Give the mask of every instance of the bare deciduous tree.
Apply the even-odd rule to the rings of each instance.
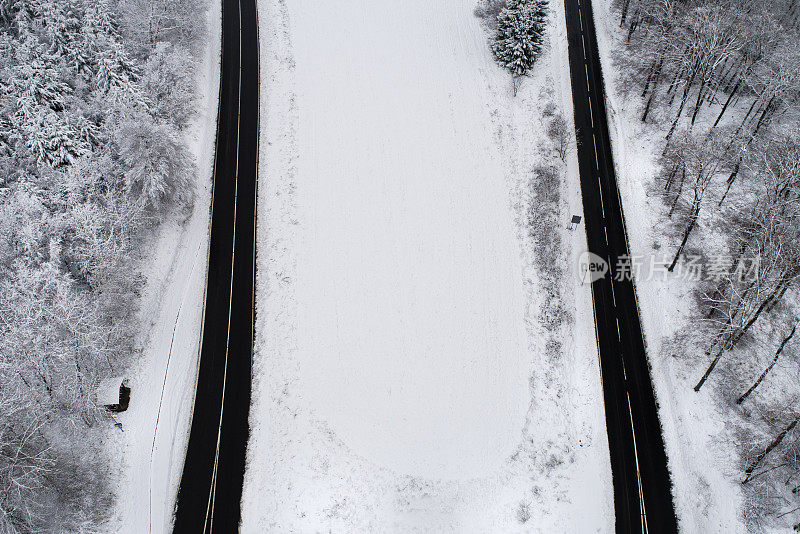
[[[752,393],[761,383],[773,368],[776,364],[785,347],[795,334],[797,326],[797,321],[793,325],[791,330],[788,335],[784,337],[781,343],[775,353],[773,358],[769,364],[750,387],[737,399],[736,403],[740,404],[749,397]]]
[[[566,157],[570,146],[571,134],[566,121],[560,114],[553,117],[548,126],[548,136],[554,141],[557,153],[562,162],[566,162]]]
[[[689,196],[682,238],[668,270],[673,271],[698,220],[706,193],[712,181],[725,167],[727,160],[718,138],[714,137],[705,143],[700,143],[688,132],[683,132],[675,142],[670,145],[665,153],[665,157],[671,162],[674,169],[680,169],[681,185],[673,203],[678,203],[679,197],[687,191]],[[684,188],[684,181],[687,182],[688,187]]]

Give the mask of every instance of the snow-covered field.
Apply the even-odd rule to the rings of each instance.
[[[551,336],[539,322],[543,294],[531,253],[536,231],[559,232],[567,249],[551,262],[568,268],[586,244],[582,232],[539,228],[529,219],[531,170],[537,164],[554,162],[541,113],[548,102],[572,118],[562,7],[554,3],[550,31],[552,45],[514,100],[510,80],[493,62],[472,0],[432,3],[421,0],[330,3],[279,0],[260,3],[262,90],[258,264],[258,302],[254,400],[243,505],[244,532],[359,532],[446,531],[469,532],[607,532],[613,529],[610,475],[590,295],[574,278],[561,281],[560,294],[573,321],[560,338],[563,349],[549,354]],[[560,214],[581,213],[574,152],[565,166]]]
[[[693,297],[691,284],[677,280],[665,281],[640,277],[636,285],[655,389],[674,488],[675,505],[682,532],[743,532],[747,530],[742,520],[742,497],[736,447],[709,387],[697,394],[692,389],[706,365],[704,359],[687,365],[669,354],[665,344],[687,324]],[[641,100],[637,91],[626,98],[619,67],[613,59],[624,53],[625,32],[620,29],[618,15],[611,11],[609,0],[593,3],[608,100],[609,120],[619,183],[625,214],[632,255],[641,255],[647,262],[651,256],[662,262],[664,256],[675,252],[672,245],[662,249],[660,245],[669,232],[665,208],[661,199],[651,194],[653,180],[657,173],[657,158],[663,146],[664,131],[641,122]]]
[[[140,312],[143,350],[136,365],[129,372],[131,398],[129,410],[116,416],[123,430],[112,428],[106,441],[122,462],[119,466],[118,509],[109,531],[127,533],[170,532],[173,510],[187,443],[194,397],[205,285],[210,218],[211,184],[219,90],[219,65],[221,40],[220,5],[212,1],[208,15],[206,47],[198,69],[199,98],[196,115],[187,131],[187,142],[197,164],[195,205],[191,217],[185,222],[177,214],[165,221],[154,240],[149,264],[142,266],[147,282],[142,296]]]

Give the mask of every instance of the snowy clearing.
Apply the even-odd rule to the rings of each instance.
[[[186,133],[188,144],[197,164],[195,205],[189,220],[184,222],[175,215],[163,223],[151,253],[151,263],[143,268],[147,283],[142,296],[141,321],[144,326],[144,349],[136,365],[130,371],[131,399],[128,411],[115,416],[125,432],[112,428],[107,439],[109,446],[117,450],[114,457],[123,459],[118,476],[118,511],[112,524],[114,532],[169,532],[191,423],[204,297],[210,219],[211,183],[219,90],[219,66],[221,39],[220,9],[217,3],[211,3],[207,19],[208,34],[204,53],[199,64],[197,113]]]
[[[499,150],[491,141],[486,92],[479,80],[462,75],[474,67],[475,56],[484,60],[477,68],[492,69],[481,49],[486,47],[481,39],[466,39],[472,14],[465,9],[457,20],[446,5],[411,6],[401,10],[387,10],[383,3],[355,3],[323,9],[316,3],[292,2],[289,9],[293,30],[300,118],[298,175],[311,178],[298,189],[299,216],[303,222],[298,259],[298,350],[305,398],[319,417],[360,455],[406,474],[464,478],[481,476],[496,470],[513,450],[526,407],[527,379],[522,360],[524,345],[521,268],[508,207]],[[320,47],[318,43],[338,43],[343,29],[361,16],[364,20],[340,46]],[[420,13],[424,11],[437,25],[420,24]]]
[[[544,109],[548,102],[572,121],[562,6],[554,4],[549,33],[553,44],[513,100],[510,79],[493,62],[472,1],[432,4],[418,0],[397,4],[384,1],[328,4],[306,1],[261,3],[262,126],[258,258],[258,305],[254,397],[243,504],[243,531],[466,531],[605,532],[613,529],[610,473],[588,286],[581,287],[569,268],[585,245],[584,233],[536,226],[530,182],[534,165],[557,163],[564,176],[558,217],[580,212],[574,150],[565,166],[557,159],[545,134]],[[566,247],[552,262],[568,274],[556,288],[569,317],[559,345],[540,322],[544,293],[531,250],[538,231],[560,236]]]

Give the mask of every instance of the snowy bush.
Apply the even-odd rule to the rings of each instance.
[[[485,2],[477,6],[474,11],[474,15],[484,21],[490,29],[495,30],[497,27],[497,19],[499,14],[506,6],[506,0],[486,0]]]
[[[558,114],[553,116],[548,125],[547,133],[553,142],[557,153],[562,162],[566,162],[566,158],[570,143],[572,134],[566,121],[562,115]]]
[[[540,316],[541,323],[548,332],[557,333],[559,328],[571,321],[571,317],[562,299],[560,285],[566,274],[562,266],[563,246],[559,229],[562,173],[556,167],[549,165],[538,165],[533,170],[530,182],[532,201],[529,207],[528,220],[529,231],[534,244],[534,256],[536,265],[542,279],[542,288],[543,304]]]
[[[516,518],[520,524],[524,524],[530,520],[531,514],[530,508],[530,504],[526,502],[520,502],[517,509],[516,514]]]

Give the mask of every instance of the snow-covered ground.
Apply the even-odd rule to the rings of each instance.
[[[643,276],[637,280],[637,292],[656,394],[673,483],[676,508],[681,532],[746,532],[742,518],[742,496],[736,446],[714,399],[711,386],[697,394],[692,389],[706,365],[705,360],[695,360],[689,365],[671,356],[667,343],[687,325],[693,298],[691,283],[673,279],[668,282]],[[608,100],[609,119],[620,192],[624,208],[632,255],[663,262],[666,256],[674,253],[674,246],[661,247],[670,231],[663,202],[660,198],[651,194],[653,181],[657,173],[657,158],[663,146],[664,130],[641,122],[641,100],[636,90],[626,98],[619,66],[614,59],[624,53],[625,32],[619,28],[618,14],[611,11],[611,0],[601,0],[593,3]],[[698,229],[693,237],[695,242],[701,237]]]
[[[529,182],[534,165],[556,161],[546,135],[543,110],[548,102],[572,118],[563,10],[556,2],[549,30],[553,45],[514,100],[509,77],[494,64],[472,0],[432,3],[421,0],[330,3],[280,0],[260,3],[262,89],[256,350],[254,400],[243,503],[243,532],[379,532],[428,531],[485,532],[610,532],[613,526],[610,473],[590,297],[577,278],[561,279],[559,292],[573,325],[559,333],[562,349],[551,351],[553,335],[539,323],[544,296],[532,254],[535,232],[559,232],[566,249],[552,261],[568,270],[585,246],[584,232],[537,228]],[[565,174],[558,214],[581,213],[575,152],[558,169]]]
[[[154,240],[149,263],[142,266],[147,282],[142,295],[140,317],[145,330],[141,333],[143,349],[136,365],[128,372],[132,390],[129,410],[116,416],[123,430],[112,428],[106,441],[120,460],[118,479],[118,508],[110,531],[129,533],[165,533],[170,531],[173,510],[189,433],[194,396],[205,285],[210,218],[211,184],[219,90],[219,65],[221,40],[220,3],[210,2],[207,24],[208,32],[205,49],[198,70],[199,99],[196,114],[187,133],[187,142],[197,164],[195,206],[190,218],[185,221],[176,214],[163,224]]]

